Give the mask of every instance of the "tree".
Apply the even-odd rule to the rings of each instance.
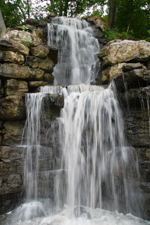
[[[4,37],[2,36],[4,36],[6,32],[6,28],[3,18],[1,11],[1,8],[0,10],[0,36]]]
[[[127,33],[131,34],[137,38],[146,38],[148,35],[148,31],[150,28],[150,16],[149,12],[150,0],[146,1],[146,0],[123,0],[119,2],[117,6],[116,16],[115,25],[119,30],[119,31],[123,31]]]

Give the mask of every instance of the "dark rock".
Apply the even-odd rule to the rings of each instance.
[[[122,69],[123,69],[123,72],[126,72],[132,70],[144,68],[142,67],[144,66],[140,63],[128,63],[124,65]]]
[[[58,47],[53,45],[49,46],[48,45],[49,52],[48,56],[53,60],[54,60],[55,64],[57,62],[58,52]]]
[[[14,96],[8,96],[4,98],[0,99],[0,119],[3,120],[20,120],[25,119],[25,103],[23,97],[19,96],[18,96],[12,95]]]
[[[78,206],[80,207],[76,207],[74,210],[74,213],[75,217],[83,217],[87,219],[91,219],[91,216],[89,212],[87,212],[85,208],[81,206]]]
[[[32,25],[38,27],[46,27],[47,26],[47,22],[46,22],[43,20],[41,20],[29,18],[30,19],[25,20],[24,24],[26,25],[27,24]]]
[[[24,126],[25,122],[23,121],[8,121],[6,122],[5,122],[3,126],[4,126],[4,132],[3,145],[8,145],[6,146],[10,145],[9,146],[21,145],[22,138]]]

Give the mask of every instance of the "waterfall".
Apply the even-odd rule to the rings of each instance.
[[[59,51],[58,52],[58,62],[54,69],[53,73],[55,77],[55,84],[67,85],[70,84],[89,83],[95,79],[99,70],[99,61],[97,55],[99,48],[98,40],[93,37],[93,31],[85,20],[82,21],[78,19],[74,18],[56,17],[52,21],[48,26],[48,45],[54,45],[58,46]]]
[[[97,76],[99,69],[98,59],[96,55],[99,50],[98,42],[93,36],[93,32],[88,23],[75,18],[55,17],[48,26],[48,45],[57,45],[59,50],[58,57],[58,62],[54,68],[55,82],[56,86],[49,86],[41,87],[40,93],[31,93],[26,95],[26,99],[27,117],[23,137],[23,143],[26,147],[26,156],[24,170],[24,174],[26,193],[26,202],[17,209],[15,213],[16,217],[14,224],[45,225],[51,224],[58,225],[76,224],[94,225],[98,224],[105,225],[117,225],[128,224],[132,225],[149,224],[149,223],[139,218],[133,217],[130,212],[137,216],[141,216],[140,212],[142,207],[142,198],[137,180],[139,180],[138,161],[133,147],[129,146],[125,138],[124,131],[123,116],[117,99],[117,95],[113,83],[107,88],[90,84]],[[64,106],[59,113],[57,110],[55,118],[51,117],[50,111],[52,104],[49,99],[57,96],[64,96]],[[18,220],[27,220],[29,221],[18,222]]]

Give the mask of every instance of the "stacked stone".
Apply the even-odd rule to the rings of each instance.
[[[117,89],[120,102],[123,107],[125,128],[125,133],[129,143],[134,147],[137,153],[140,167],[140,180],[138,181],[144,194],[145,200],[144,206],[145,218],[149,220],[150,210],[150,43],[143,40],[139,41],[125,40],[115,40],[106,44],[104,48],[102,48],[98,54],[98,57],[102,60],[103,72],[102,70],[101,83],[104,84],[109,85],[112,80],[114,80]]]
[[[57,61],[57,56],[58,50],[56,46],[46,46],[42,31],[38,28],[32,25],[26,25],[14,30],[9,30],[3,38],[0,38],[0,213],[11,209],[22,193],[24,189],[23,184],[23,160],[25,152],[23,147],[17,147],[21,144],[22,134],[26,118],[25,97],[25,93],[34,92],[41,86],[49,85],[53,84],[54,77],[52,74],[54,65]]]

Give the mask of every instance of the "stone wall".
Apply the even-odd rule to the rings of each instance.
[[[25,97],[25,93],[37,92],[39,86],[52,85],[54,78],[52,74],[54,65],[57,61],[57,56],[58,50],[56,46],[46,46],[45,40],[41,29],[35,26],[26,24],[25,26],[18,27],[18,29],[13,30],[9,29],[4,37],[0,39],[0,213],[4,213],[4,212],[12,209],[19,200],[20,197],[24,194],[23,177],[23,168],[24,162],[23,162],[26,152],[26,147],[20,147],[26,116]],[[58,96],[52,97],[56,99]]]
[[[137,153],[139,162],[140,178],[140,186],[143,194],[144,202],[144,206],[145,218],[149,220],[150,218],[150,42],[143,41],[119,40],[114,40],[105,45],[105,47],[101,49],[98,55],[102,62],[103,68],[102,75],[100,79],[102,84],[109,85],[111,81],[114,81],[116,88],[117,88],[118,96],[123,113],[125,126],[125,133],[129,144],[135,148]]]

